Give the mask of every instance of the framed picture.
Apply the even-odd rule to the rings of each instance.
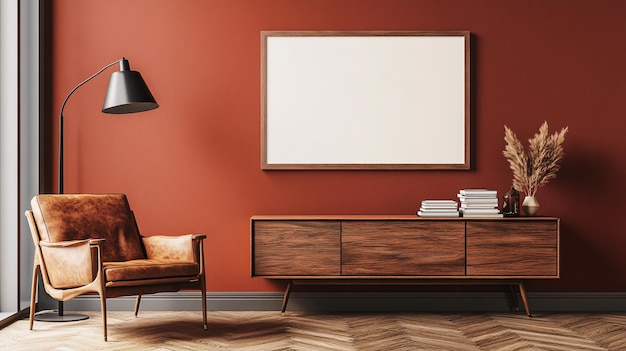
[[[346,169],[470,169],[470,32],[310,32],[262,31],[261,36],[261,105],[261,168],[265,170]]]

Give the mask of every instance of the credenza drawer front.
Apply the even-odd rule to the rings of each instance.
[[[418,221],[342,221],[342,275],[410,275],[414,276],[427,275],[465,275],[465,235],[463,222]]]
[[[517,222],[495,221],[475,221],[467,222],[467,275],[506,276],[558,276],[558,226],[557,221],[521,221]]]
[[[302,276],[311,275],[340,275],[340,221],[267,221],[261,220],[252,222],[253,239],[252,243],[253,253],[253,275],[298,275]]]

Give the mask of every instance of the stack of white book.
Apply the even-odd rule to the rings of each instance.
[[[418,216],[423,217],[459,217],[458,203],[453,200],[422,200],[420,209],[417,213]]]
[[[498,218],[503,217],[498,208],[498,199],[496,190],[482,189],[463,189],[459,191],[458,197],[460,201],[460,211],[463,217],[474,218],[472,217],[481,218]]]

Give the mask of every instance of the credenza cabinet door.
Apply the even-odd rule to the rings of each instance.
[[[538,276],[555,277],[559,276],[558,257],[558,247],[559,237],[557,220],[526,221],[470,221],[466,223],[467,237],[467,274],[471,276]]]
[[[461,221],[453,222],[431,221],[342,221],[342,275],[355,276],[388,276],[457,275],[461,276],[465,274],[465,224]]]
[[[252,276],[286,276],[290,275],[307,276],[327,276],[340,275],[340,222],[336,221],[270,221],[258,220],[252,222],[252,249],[253,253]]]

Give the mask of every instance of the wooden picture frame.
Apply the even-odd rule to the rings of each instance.
[[[410,32],[262,31],[261,37],[261,168],[265,170],[305,170],[314,169],[337,170],[347,169],[364,170],[447,169],[466,170],[470,169],[470,33],[466,31],[450,32]]]

